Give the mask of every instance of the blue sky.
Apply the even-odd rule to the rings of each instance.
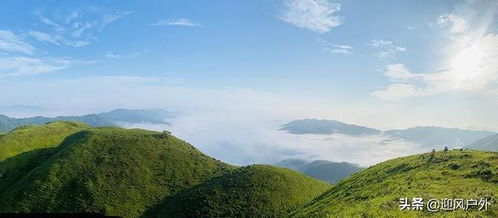
[[[169,1],[4,1],[0,11],[0,83],[4,91],[1,95],[3,105],[34,105],[53,109],[54,113],[72,114],[101,111],[116,107],[157,107],[194,113],[203,110],[223,111],[236,117],[251,114],[264,118],[285,119],[312,117],[335,119],[382,128],[398,128],[419,125],[435,125],[468,128],[498,129],[496,121],[488,118],[495,107],[497,71],[492,68],[498,64],[494,49],[485,49],[497,44],[496,3],[492,1],[371,1],[333,0]],[[469,64],[457,64],[472,57],[478,57]],[[477,50],[475,44],[484,45]]]

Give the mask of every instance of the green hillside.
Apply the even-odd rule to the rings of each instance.
[[[71,122],[54,122],[44,125],[32,125],[19,127],[8,133],[0,135],[0,161],[4,160],[15,155],[25,152],[43,148],[48,148],[57,146],[62,142],[64,138],[78,131],[89,128],[86,124]]]
[[[492,151],[498,152],[498,135],[492,135],[479,140],[465,147],[467,148],[475,150]]]
[[[347,178],[306,206],[299,209],[293,213],[294,217],[420,217],[498,217],[498,207],[495,196],[498,192],[498,153],[474,151],[450,151],[446,152],[438,152],[434,155],[428,153],[390,160],[361,171]],[[489,198],[492,202],[488,210],[478,212],[474,209],[467,211],[460,210],[450,211],[430,212],[426,210],[422,211],[400,211],[399,206],[400,198],[410,198],[421,197],[427,201],[431,199],[454,198],[473,199]]]
[[[111,215],[117,215],[127,217],[138,217],[151,206],[222,173],[234,168],[203,154],[192,146],[170,135],[156,132],[141,130],[127,130],[119,128],[95,128],[82,131],[67,137],[57,149],[56,154],[52,151],[40,165],[28,173],[0,194],[0,212],[95,212]],[[9,162],[25,158],[21,155],[0,163],[4,165],[13,165]],[[2,180],[9,180],[9,172],[4,172]]]
[[[303,205],[327,190],[331,187],[324,182],[319,181],[308,177],[300,173],[288,169],[264,165],[250,165],[252,166],[243,167],[207,182],[200,186],[183,193],[172,202],[164,207],[157,217],[164,217],[168,215],[172,217],[281,217],[288,214],[298,207]]]

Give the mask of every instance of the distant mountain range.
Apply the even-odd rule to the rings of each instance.
[[[481,139],[466,146],[466,148],[474,150],[493,151],[498,152],[498,134],[494,134],[496,135],[489,136]]]
[[[391,130],[386,132],[388,135],[408,141],[416,142],[425,146],[442,145],[454,146],[458,145],[462,147],[466,145],[488,136],[496,134],[496,133],[488,131],[483,131],[465,130],[454,128],[430,127],[414,127],[409,129],[399,130]]]
[[[82,122],[91,126],[97,127],[100,126],[117,126],[121,123],[141,123],[164,124],[169,124],[165,119],[174,117],[174,114],[160,109],[141,110],[125,109],[117,109],[110,112],[77,116],[69,116],[47,117],[40,116],[25,118],[14,118],[3,115],[0,115],[0,132],[6,132],[23,125],[44,124],[50,122],[59,120],[70,121],[75,121]]]
[[[344,162],[334,162],[323,160],[316,160],[311,162],[300,159],[289,159],[278,162],[275,165],[299,171],[311,177],[333,184],[346,177],[364,168],[355,164]]]
[[[487,131],[463,130],[463,129],[426,126],[424,127],[420,126],[406,129],[383,131],[367,127],[357,125],[349,124],[334,120],[303,119],[301,120],[295,120],[283,125],[281,129],[293,134],[332,134],[337,133],[354,136],[382,134],[407,141],[415,142],[424,146],[456,146],[454,145],[464,146],[472,143],[480,139],[496,134],[495,132]]]
[[[361,126],[349,124],[334,120],[329,120],[307,119],[299,120],[292,121],[282,126],[281,130],[285,130],[293,134],[329,134],[338,133],[348,135],[365,135],[380,134],[381,132],[379,130]]]

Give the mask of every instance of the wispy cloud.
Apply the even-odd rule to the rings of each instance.
[[[348,45],[332,45],[332,47],[330,47],[326,48],[327,51],[331,53],[338,54],[342,54],[349,55],[353,54],[352,51],[352,47]]]
[[[341,10],[341,4],[329,1],[330,0],[285,0],[284,3],[285,8],[279,17],[282,20],[298,27],[314,31],[319,33],[323,33],[328,32],[333,28],[338,26],[342,24],[342,17],[334,15]]]
[[[417,26],[415,26],[409,25],[405,27],[407,30],[413,30],[417,29]]]
[[[75,47],[82,47],[87,45],[97,38],[96,33],[103,31],[108,25],[132,13],[133,12],[119,11],[112,11],[104,9],[94,8],[88,9],[80,9],[71,11],[63,16],[51,16],[51,14],[40,11],[35,11],[35,15],[39,17],[39,22],[49,27],[49,31],[43,31],[33,30],[28,32],[28,35],[42,42]]]
[[[126,58],[135,57],[146,54],[150,53],[150,51],[148,50],[142,50],[144,51],[139,51],[127,54],[117,54],[113,52],[109,51],[104,55],[107,58]]]
[[[396,45],[394,42],[385,40],[372,40],[371,42],[371,46],[376,49],[379,50],[378,55],[379,58],[394,58],[397,53],[403,52],[407,50],[407,48],[402,46]]]
[[[37,40],[41,42],[54,44],[56,45],[60,45],[60,43],[51,35],[43,32],[35,31],[28,31],[28,35],[35,38]]]
[[[201,25],[190,20],[185,18],[178,18],[180,19],[163,20],[159,20],[155,22],[150,24],[152,26],[177,26],[196,27],[200,27]]]
[[[10,31],[6,30],[0,30],[0,50],[6,51],[9,52],[19,52],[28,54],[32,54],[34,52],[35,48],[30,44],[25,41],[19,36]]]
[[[20,57],[0,57],[0,78],[19,76],[35,75],[40,74],[52,72],[57,71],[69,67],[72,63],[69,59],[61,58],[38,58],[24,57],[18,56]]]
[[[453,14],[444,14],[439,16],[436,22],[439,26],[444,27],[450,27],[450,32],[451,34],[455,34],[462,33],[468,29],[468,25],[467,20],[460,16]]]
[[[323,47],[323,51],[328,53],[337,54],[348,55],[352,55],[353,53],[353,47],[349,45],[343,44],[334,44],[328,41],[321,38],[317,38],[316,41],[318,43],[322,45]]]

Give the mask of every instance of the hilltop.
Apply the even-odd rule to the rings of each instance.
[[[68,136],[79,131],[90,127],[82,123],[58,121],[56,122],[52,122],[45,125],[34,125],[20,126],[8,133],[0,135],[0,161],[1,161],[21,153],[31,151],[37,149],[48,148],[57,146]]]
[[[130,130],[109,127],[83,130],[66,138],[62,144],[58,147],[58,151],[49,157],[39,166],[27,174],[17,182],[0,194],[0,201],[4,203],[0,207],[0,211],[5,212],[11,211],[22,212],[76,212],[83,211],[130,217],[138,217],[150,206],[166,198],[174,195],[188,188],[199,184],[234,167],[209,157],[203,154],[192,146],[172,136],[156,132],[135,129]]]
[[[352,175],[339,183],[324,194],[293,213],[293,217],[402,217],[428,217],[436,215],[442,217],[474,217],[478,216],[493,217],[498,217],[498,208],[496,204],[495,194],[498,193],[498,178],[497,174],[498,166],[498,153],[474,151],[452,151],[444,152],[440,151],[432,155],[428,153],[393,159],[376,165]],[[399,211],[399,199],[404,197],[408,198],[421,197],[427,201],[431,199],[454,198],[475,199],[490,198],[493,204],[486,211],[477,212],[476,209],[468,211],[459,210],[450,212],[408,211]]]
[[[282,168],[264,165],[250,165],[252,166],[243,167],[207,182],[182,194],[162,210],[157,217],[164,217],[168,216],[175,217],[281,217],[286,215],[298,207],[303,205],[330,188],[328,184],[309,178],[302,174],[294,171]]]
[[[179,215],[184,213],[178,203],[188,199],[189,205],[183,205],[185,209],[199,212],[207,208],[212,208],[212,216],[230,211],[240,211],[245,214],[257,214],[268,217],[284,214],[303,205],[328,189],[329,185],[288,169],[266,166],[236,167],[207,156],[191,145],[175,137],[167,132],[163,133],[138,129],[125,129],[117,127],[108,127],[92,128],[80,123],[68,122],[55,122],[44,125],[20,127],[0,137],[12,139],[3,144],[5,148],[11,148],[18,144],[31,148],[17,154],[13,153],[0,162],[0,212],[18,212],[55,213],[90,212],[127,217],[149,217],[162,216],[174,205]],[[55,137],[50,143],[41,143],[37,140],[28,141],[45,135],[47,130]],[[253,205],[244,212],[239,209],[246,205]],[[205,206],[205,198],[211,199],[210,204]],[[200,206],[194,209],[189,204]],[[64,131],[72,126],[71,131]],[[241,201],[236,198],[246,199]]]

